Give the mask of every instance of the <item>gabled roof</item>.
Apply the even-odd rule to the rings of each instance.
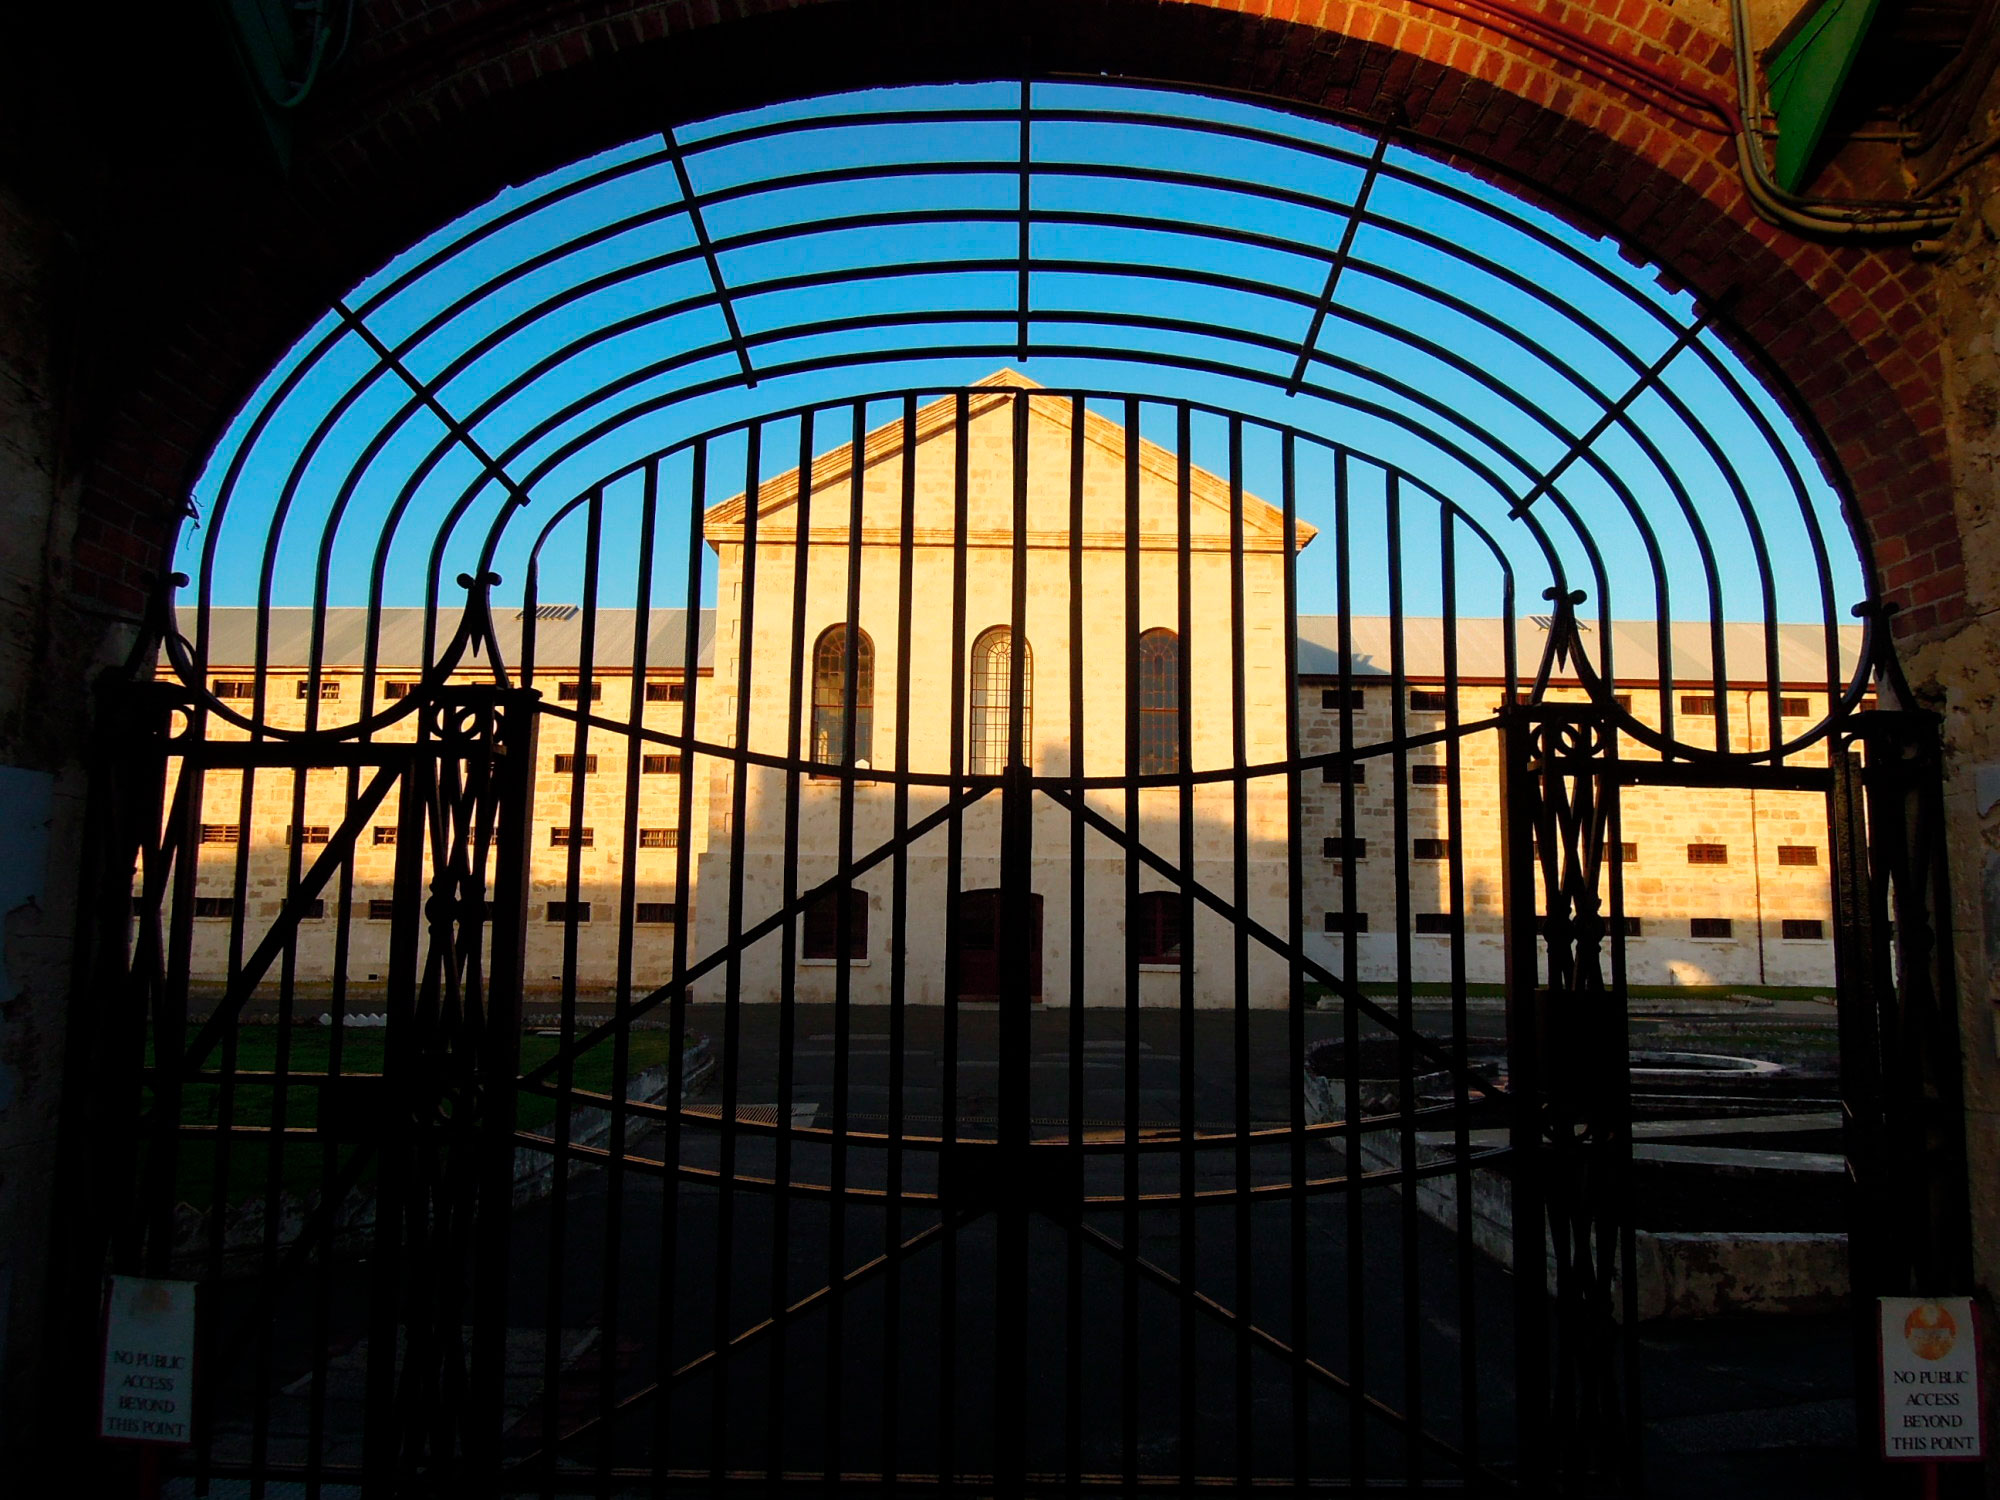
[[[376,660],[382,672],[409,675],[423,668],[427,610],[412,606],[387,606],[381,609]],[[216,607],[210,614],[209,670],[220,673],[252,669],[256,659],[257,610],[247,607]],[[568,614],[547,608],[536,622],[536,671],[575,671],[581,662],[582,614],[572,606]],[[322,663],[328,668],[359,669],[365,662],[370,611],[362,607],[330,607],[325,614]],[[310,657],[314,612],[308,607],[274,607],[269,611],[268,662],[275,669],[300,670]],[[594,645],[595,662],[608,670],[628,670],[634,657],[636,614],[627,608],[599,610]],[[646,658],[652,670],[680,670],[685,660],[685,609],[655,608],[650,611]],[[518,608],[498,607],[493,616],[495,634],[510,672],[520,667],[523,621]],[[712,668],[715,610],[700,611],[698,669]],[[439,617],[434,633],[440,650],[459,622],[455,611]],[[181,621],[184,630],[193,630],[192,613]]]
[[[1015,400],[1015,392],[1039,392],[1046,388],[1015,369],[1001,368],[976,383],[967,404],[967,424]],[[1260,551],[1283,545],[1284,525],[1282,511],[1245,491],[1243,511],[1245,544],[1261,543]],[[823,452],[811,465],[810,487],[814,494],[845,484],[853,474],[853,444],[840,442]],[[949,394],[917,409],[913,442],[919,447],[955,429],[959,397]],[[867,433],[861,446],[864,471],[901,456],[904,443],[902,420],[893,418]],[[1123,425],[1084,408],[1084,437],[1089,446],[1123,464],[1127,436]],[[1179,458],[1174,452],[1142,437],[1139,441],[1138,464],[1141,474],[1172,491],[1179,483]],[[746,491],[716,504],[705,513],[705,531],[710,540],[740,540],[746,505]],[[795,467],[759,485],[759,521],[797,503],[801,472]],[[1199,467],[1189,465],[1189,487],[1192,504],[1228,514],[1230,506],[1229,482]],[[1064,395],[1029,401],[1030,420],[1064,434],[1071,432],[1072,400]],[[1296,546],[1303,549],[1317,533],[1317,528],[1302,519],[1294,519]]]

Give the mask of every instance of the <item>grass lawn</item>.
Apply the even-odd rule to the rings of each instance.
[[[318,1186],[328,1168],[330,1149],[335,1163],[345,1162],[355,1147],[334,1148],[319,1139],[288,1138],[280,1146],[275,1137],[265,1141],[232,1139],[227,1155],[228,1201],[233,1203],[267,1192],[274,1150],[278,1151],[280,1181],[284,1191],[301,1192]],[[333,1064],[335,1034],[330,1028],[246,1026],[237,1031],[232,1067],[242,1073],[276,1072],[282,1049],[288,1074],[324,1076]],[[269,1127],[281,1111],[288,1130],[317,1126],[320,1089],[315,1083],[295,1080],[281,1091],[275,1079],[238,1078],[229,1101],[229,1118],[238,1126]],[[213,1203],[221,1140],[195,1138],[181,1141],[176,1175],[178,1200],[203,1207]],[[345,1077],[381,1075],[386,1035],[379,1029],[347,1028],[339,1036],[338,1072]],[[580,1091],[611,1091],[615,1043],[608,1037],[576,1058],[572,1086]],[[202,1082],[184,1088],[180,1116],[185,1124],[212,1125],[221,1122],[225,1091],[219,1083]],[[672,1035],[664,1030],[639,1030],[629,1035],[627,1076],[667,1063]],[[517,1123],[521,1129],[537,1129],[555,1118],[555,1099],[525,1090],[517,1095]],[[524,1071],[556,1055],[559,1038],[528,1033],[521,1041],[521,1066]],[[210,1070],[222,1067],[226,1055],[220,1049],[210,1058]],[[375,1171],[372,1159],[358,1180],[371,1183]]]

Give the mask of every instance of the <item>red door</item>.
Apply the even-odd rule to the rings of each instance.
[[[958,998],[962,1000],[996,1002],[1000,997],[999,965],[1002,892],[996,888],[961,892],[959,908],[957,951]],[[1039,1001],[1042,997],[1042,897],[1033,894],[1031,901],[1030,998]]]

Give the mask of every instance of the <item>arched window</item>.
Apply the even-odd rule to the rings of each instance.
[[[1171,774],[1181,770],[1179,755],[1181,727],[1181,706],[1179,692],[1180,644],[1177,634],[1162,627],[1146,631],[1139,637],[1139,762],[1137,770],[1139,775]]]
[[[836,624],[822,633],[814,650],[811,757],[814,762],[827,765],[872,762],[872,728],[874,653],[871,639],[857,627],[851,664],[846,624]],[[849,694],[850,664],[852,689]]]
[[[1157,891],[1140,895],[1133,917],[1137,962],[1144,965],[1177,966],[1183,963],[1183,898],[1179,892]]]
[[[997,626],[984,631],[972,645],[971,666],[970,770],[974,774],[999,774],[1007,768],[1009,758],[1010,702],[1013,636],[1009,627]],[[1032,761],[1033,660],[1031,647],[1024,640],[1022,647],[1021,755],[1024,765]]]

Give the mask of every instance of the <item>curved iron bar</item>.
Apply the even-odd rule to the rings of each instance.
[[[1575,248],[1524,216],[1489,202],[1482,201],[1427,172],[1410,169],[1392,161],[1384,164],[1383,170],[1389,177],[1526,233],[1594,277],[1598,285],[1612,288],[1627,305],[1642,309],[1665,326],[1673,326],[1661,308],[1641,296],[1632,287],[1598,267],[1592,266]],[[1140,123],[1209,132],[1216,135],[1283,145],[1294,151],[1350,166],[1359,165],[1360,154],[1322,143],[1305,142],[1277,131],[1259,132],[1232,122],[1174,120],[1170,117],[1127,110],[1078,110],[1042,109],[1036,116],[1060,123]],[[760,136],[772,136],[789,130],[830,129],[859,122],[865,117],[849,115],[807,122],[773,122],[733,136],[727,133],[701,139],[689,146],[691,156]],[[785,186],[809,185],[822,179],[808,173],[777,179],[759,179],[699,197],[699,204],[722,204],[747,194],[780,191]],[[1228,187],[1239,192],[1242,185],[1197,173],[1154,175],[1143,168],[1134,168],[1129,174],[1136,180],[1154,180],[1204,188]],[[1332,198],[1280,191],[1266,196],[1329,213],[1347,214],[1351,206]],[[394,283],[358,304],[369,311],[386,305],[395,292],[413,285],[423,266],[414,266]],[[499,217],[510,223],[518,223],[531,212],[572,195],[569,187],[552,191]],[[600,183],[658,164],[654,158],[642,157],[632,162],[606,168],[585,178],[585,184]],[[1750,413],[1752,420],[1765,429],[1766,441],[1780,464],[1791,470],[1796,469],[1783,442],[1769,442],[1768,427],[1754,403],[1739,399],[1738,404]],[[452,252],[482,238],[489,232],[478,227],[449,246],[438,247],[421,265],[442,265]],[[896,163],[872,169],[887,176],[907,176],[913,170],[924,176],[942,168],[939,163]],[[1164,266],[1132,267],[1129,274],[1171,278],[1203,274],[1185,267]],[[1179,235],[1207,233],[1212,226],[1191,225],[1180,221],[1152,221],[1148,226]],[[1409,228],[1371,210],[1362,221],[1378,228],[1408,233]],[[1635,356],[1621,340],[1605,338],[1602,345],[1616,357],[1630,362]],[[1066,163],[1034,162],[1035,173],[1059,177],[1066,169]],[[1014,163],[973,162],[967,170],[991,171],[1012,170]],[[941,111],[937,117],[976,122],[980,117],[977,111]],[[811,335],[806,331],[788,327],[760,336],[766,338],[794,338]],[[913,117],[906,112],[886,111],[879,115],[881,123],[907,123]],[[1062,224],[1063,215],[1036,210],[1035,223]],[[1079,267],[1097,274],[1116,274],[1110,264],[1084,263]],[[471,300],[490,293],[495,284],[491,281],[464,294]],[[1703,349],[1703,360],[1733,380],[1711,351]],[[1102,176],[1104,170],[1092,163],[1074,167],[1079,173]],[[940,268],[936,263],[913,268],[911,275],[931,275]],[[989,112],[990,120],[1011,120],[1015,113],[1009,109]],[[615,223],[587,238],[600,239],[618,231],[621,226]],[[544,261],[570,250],[568,245],[544,251]],[[232,466],[239,468],[247,444],[232,456]],[[811,232],[794,225],[780,226],[778,232]],[[1809,505],[1804,506],[1809,533],[1815,520]],[[1727,470],[1733,491],[1742,493],[1733,471]],[[274,408],[268,402],[257,416],[261,422]],[[684,203],[670,206],[664,213],[700,205]],[[843,181],[861,180],[854,172],[840,174]],[[714,350],[698,350],[698,359],[724,348],[718,344]],[[731,242],[725,237],[717,239],[718,248],[726,250]],[[884,351],[870,351],[867,359],[879,359]],[[940,351],[926,348],[923,357],[934,357]],[[1525,278],[1515,277],[1516,284],[1534,285]],[[747,292],[740,287],[731,294],[742,298]],[[993,321],[999,321],[1003,311],[995,308]],[[1362,269],[1362,257],[1355,257],[1355,269]],[[1035,315],[1038,322],[1047,316],[1039,310]],[[755,283],[749,283],[749,295],[754,295]],[[1266,294],[1285,296],[1274,288]],[[211,526],[211,540],[220,528]],[[974,211],[959,212],[961,220]],[[1064,269],[1058,262],[1048,269]],[[1345,310],[1335,307],[1335,313],[1344,314]],[[1039,260],[1036,269],[1045,269]]]
[[[1212,1205],[1284,1200],[1301,1191],[1317,1196],[1418,1182],[1459,1172],[1461,1165],[1488,1166],[1513,1156],[1514,1147],[1502,1145],[1411,1167],[1384,1167],[1328,1176],[1228,1187],[1146,1193],[1074,1194],[1066,1199],[1087,1211],[1132,1206],[1179,1207],[1190,1202]],[[616,1161],[623,1170],[709,1186],[727,1185],[761,1193],[792,1194],[823,1200],[879,1205],[896,1202],[918,1205],[950,1204],[951,1194],[902,1188],[892,1194],[888,1189],[803,1181],[795,1176],[782,1180],[741,1172],[725,1174],[713,1169],[626,1152],[622,1154],[572,1141],[560,1143],[522,1130],[513,1137],[516,1146],[568,1160],[604,1165]],[[982,1142],[958,1138],[952,1149],[975,1152],[988,1149]]]
[[[1429,1119],[1454,1120],[1463,1112],[1457,1104],[1417,1108],[1295,1128],[1285,1125],[1241,1131],[1177,1131],[1165,1126],[1146,1126],[1135,1148],[1143,1153],[1177,1151],[1191,1143],[1195,1149],[1235,1148],[1238,1144],[1278,1145],[1300,1140],[1327,1139],[1357,1128],[1366,1133]],[[925,1152],[965,1145],[968,1138],[865,1131],[767,1123],[744,1115],[727,1118],[687,1105],[676,1107],[627,1098],[624,1108],[633,1115],[660,1120],[677,1119],[685,1125],[716,1128],[725,1123],[740,1133],[774,1137],[782,1133],[799,1142],[871,1144],[899,1143]],[[1121,1129],[1114,1138],[1108,1131],[1099,1138],[1086,1137],[1080,1145],[1059,1137],[1038,1137],[1030,1142],[1029,1150],[1077,1150],[1086,1155],[1123,1153],[1128,1147]],[[567,1092],[545,1082],[521,1089],[538,1097],[567,1100],[579,1106],[609,1108],[617,1101],[612,1094],[572,1087]],[[1495,1100],[1504,1097],[1504,1091],[1496,1091]]]

